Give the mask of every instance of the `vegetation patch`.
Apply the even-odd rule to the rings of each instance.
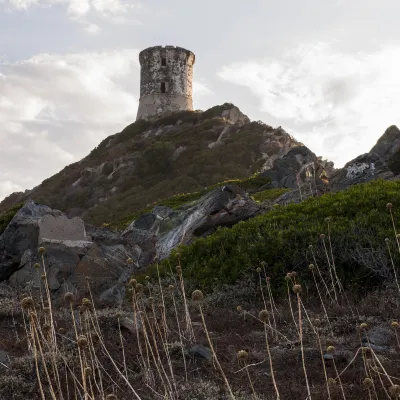
[[[329,240],[331,240],[335,264],[342,282],[356,290],[366,290],[372,286],[382,283],[390,274],[390,261],[384,238],[391,238],[390,246],[395,242],[390,214],[386,208],[388,202],[393,203],[393,215],[397,221],[400,216],[400,182],[378,180],[367,184],[357,185],[342,192],[309,199],[299,204],[277,207],[269,213],[238,224],[231,228],[220,228],[212,235],[197,240],[188,246],[182,246],[173,251],[169,259],[163,260],[160,266],[161,271],[165,274],[181,262],[185,277],[196,287],[208,290],[214,287],[237,282],[249,269],[253,269],[261,263],[266,263],[267,272],[273,279],[282,283],[284,275],[289,271],[307,270],[309,263],[319,262],[322,267],[326,267],[327,263],[324,245],[330,250]],[[321,234],[326,234],[325,239],[321,239]],[[392,254],[399,254],[393,249]]]
[[[2,234],[10,222],[18,211],[22,208],[23,204],[24,203],[21,203],[14,206],[5,212],[1,213],[0,216],[0,235]]]
[[[252,195],[252,198],[256,201],[260,203],[264,202],[265,201],[272,201],[276,199],[285,193],[286,193],[292,190],[293,189],[287,188],[278,188],[274,189],[269,189],[258,192]]]

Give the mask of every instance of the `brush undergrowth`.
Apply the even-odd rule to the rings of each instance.
[[[178,263],[178,257],[186,265],[185,276],[195,286],[205,289],[226,284],[233,284],[247,271],[263,262],[267,263],[272,279],[294,269],[299,271],[304,270],[313,259],[308,245],[320,243],[320,234],[327,231],[326,217],[331,217],[332,245],[335,253],[338,273],[346,285],[356,290],[365,290],[381,283],[388,271],[389,258],[386,254],[384,238],[391,236],[390,215],[384,206],[389,201],[393,203],[395,216],[400,217],[399,207],[400,203],[400,182],[376,180],[370,183],[354,186],[344,191],[308,199],[299,204],[294,204],[283,207],[279,206],[266,214],[238,224],[231,228],[220,228],[212,235],[196,240],[188,246],[180,246],[173,251],[170,257],[162,262],[160,269],[163,274],[167,274],[171,267]],[[315,256],[320,259],[325,255],[319,253]],[[154,266],[148,269],[152,273]]]

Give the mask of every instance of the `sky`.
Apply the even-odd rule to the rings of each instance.
[[[0,200],[14,191],[31,189],[66,166],[83,158],[106,137],[120,131],[136,119],[140,83],[138,53],[144,48],[156,45],[174,45],[187,48],[196,54],[193,91],[195,109],[204,109],[227,102],[233,103],[253,120],[260,120],[272,126],[281,126],[315,153],[334,162],[338,168],[358,155],[369,151],[388,126],[400,124],[400,2],[396,0],[247,0],[0,0]]]

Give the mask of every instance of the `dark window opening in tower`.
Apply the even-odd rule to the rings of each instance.
[[[166,66],[167,65],[166,58],[167,57],[162,57],[161,60],[161,64],[162,66]]]
[[[161,93],[166,93],[166,84],[165,82],[161,82]]]

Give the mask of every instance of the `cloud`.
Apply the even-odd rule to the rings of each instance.
[[[119,131],[135,120],[138,100],[135,94],[139,92],[139,77],[138,50],[129,49],[117,51],[94,53],[78,53],[62,55],[40,54],[26,60],[15,62],[0,60],[0,141],[0,199],[14,191],[33,187],[65,166],[82,158],[105,137]]]
[[[126,22],[125,15],[131,10],[141,8],[141,4],[139,3],[132,4],[132,1],[126,0],[0,0],[0,3],[5,2],[8,11],[25,11],[34,6],[50,7],[60,5],[66,7],[67,15],[73,20],[82,24],[85,30],[90,34],[96,33],[101,29],[98,25],[93,23],[88,20],[89,16],[107,17],[107,22],[115,23],[118,24]]]
[[[340,166],[356,156],[369,150],[386,128],[390,125],[400,123],[400,115],[397,108],[400,103],[400,76],[398,72],[400,68],[400,47],[390,46],[368,53],[362,52],[350,54],[335,50],[332,45],[325,43],[312,43],[289,50],[279,59],[250,60],[246,62],[238,62],[221,68],[217,74],[222,79],[248,88],[259,100],[259,109],[280,121],[287,130],[317,153],[335,161],[336,165]]]

